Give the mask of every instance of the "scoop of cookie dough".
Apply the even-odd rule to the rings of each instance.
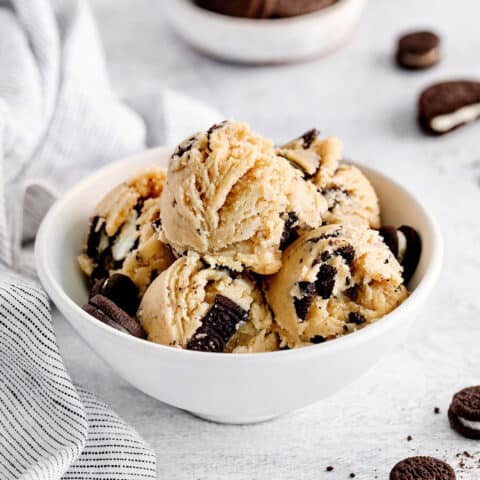
[[[328,211],[324,216],[324,223],[330,224],[337,223],[359,223],[366,224],[373,228],[380,228],[380,211],[378,199],[375,191],[367,178],[357,167],[341,163],[343,155],[343,147],[340,141],[334,137],[321,139],[318,130],[312,129],[296,139],[277,149],[277,153],[291,162],[308,179],[319,189],[327,201],[328,205]]]
[[[314,186],[304,180],[300,171],[292,167],[288,161],[276,155],[272,142],[251,132],[246,124],[229,121],[211,127],[208,131],[196,134],[179,145],[170,160],[167,180],[161,199],[161,218],[164,237],[179,256],[192,249],[205,257],[209,262],[239,271],[246,268],[261,274],[270,274],[278,271],[281,265],[281,244],[285,229],[302,229],[319,227],[322,222],[322,215],[326,210],[326,201]]]
[[[255,281],[242,274],[233,272],[225,268],[215,268],[208,265],[195,252],[189,252],[186,256],[179,258],[152,283],[145,293],[140,305],[137,315],[150,340],[161,344],[193,350],[216,352],[247,352],[276,350],[279,344],[278,337],[274,331],[271,314]]]
[[[170,248],[159,240],[160,218],[160,205],[159,198],[163,188],[166,176],[165,170],[156,166],[152,166],[139,172],[130,179],[111,190],[98,204],[92,215],[84,252],[78,259],[81,268],[91,281],[108,276],[114,272],[121,273],[130,277],[142,293],[155,277],[171,264],[174,259]]]
[[[288,343],[291,348],[307,342],[319,343],[354,331],[374,322],[392,310],[408,296],[402,277],[402,268],[390,250],[385,244],[378,232],[363,226],[343,225],[327,225],[303,235],[285,250],[283,268],[267,282],[266,297],[274,313],[275,320],[287,333]]]

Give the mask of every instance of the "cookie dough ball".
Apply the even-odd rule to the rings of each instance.
[[[281,266],[281,244],[285,228],[292,229],[314,228],[322,224],[322,215],[326,210],[326,201],[316,188],[304,181],[300,172],[284,159],[277,156],[271,141],[251,132],[246,124],[229,121],[211,127],[207,132],[196,134],[179,145],[170,160],[167,180],[161,199],[161,218],[164,237],[179,256],[190,250],[198,252],[211,263],[224,266],[239,271],[246,267],[256,273],[265,274],[275,273]]]
[[[92,215],[84,253],[78,259],[81,268],[91,281],[106,277],[113,273],[121,273],[130,277],[142,293],[156,276],[169,266],[175,260],[169,246],[159,240],[160,218],[160,205],[159,198],[163,188],[166,176],[165,170],[156,166],[152,166],[139,172],[127,181],[117,186],[104,197],[97,206]]]
[[[351,165],[341,164],[343,153],[343,147],[340,141],[334,137],[320,140],[319,133],[316,129],[312,129],[297,139],[293,140],[277,150],[278,154],[285,158],[302,171],[304,177],[308,179],[319,189],[326,199],[328,204],[328,213],[323,217],[326,224],[341,223],[366,224],[372,228],[380,228],[380,209],[377,195],[369,181],[357,167]]]
[[[186,256],[179,258],[152,283],[145,293],[140,305],[137,315],[150,340],[165,345],[193,350],[214,352],[259,351],[277,350],[278,346],[278,337],[272,330],[272,317],[259,289],[253,280],[241,274],[209,266],[195,252],[189,252]]]
[[[294,347],[306,342],[319,343],[354,331],[374,322],[398,306],[408,295],[402,279],[402,268],[382,239],[378,232],[361,226],[343,225],[327,225],[306,234],[295,241],[284,253],[284,261],[282,269],[267,282],[266,297],[274,313],[275,320],[287,333],[289,347]]]
[[[320,185],[322,193],[326,199],[328,204],[328,211],[324,216],[325,223],[330,224],[363,224],[377,230],[380,226],[380,209],[377,195],[372,185],[362,172],[356,167],[352,165],[342,164],[337,169],[333,176]]]

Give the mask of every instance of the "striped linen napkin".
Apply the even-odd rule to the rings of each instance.
[[[147,144],[176,143],[189,134],[219,120],[217,113],[172,91],[132,99],[131,103],[139,113],[119,102],[113,94],[108,80],[101,46],[91,13],[85,0],[0,0],[0,478],[30,480],[143,479],[156,478],[155,456],[138,434],[92,394],[72,383],[58,350],[51,318],[49,300],[35,278],[31,248],[39,223],[59,192],[102,164],[145,148]]]

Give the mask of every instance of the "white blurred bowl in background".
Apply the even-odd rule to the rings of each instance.
[[[192,47],[215,58],[242,63],[262,64],[295,62],[309,59],[332,52],[347,42],[362,13],[367,0],[340,0],[331,6],[312,13],[287,18],[269,19],[256,19],[233,17],[209,11],[198,6],[191,0],[168,0],[165,5],[171,25]]]

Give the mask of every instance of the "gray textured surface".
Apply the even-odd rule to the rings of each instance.
[[[446,243],[445,265],[438,286],[422,312],[408,345],[394,352],[355,384],[327,401],[269,423],[247,427],[231,427],[206,423],[142,395],[122,381],[80,341],[64,320],[57,319],[60,346],[74,380],[96,393],[137,429],[158,453],[159,479],[236,479],[346,478],[353,471],[358,479],[386,478],[391,465],[409,454],[430,454],[449,459],[457,466],[456,452],[480,451],[480,444],[461,439],[449,431],[445,413],[451,394],[461,386],[480,383],[480,300],[478,284],[480,223],[478,215],[480,196],[480,123],[440,139],[425,138],[416,130],[414,105],[418,91],[433,80],[461,76],[480,77],[478,60],[480,3],[476,0],[462,0],[461,7],[448,0],[371,0],[360,27],[349,46],[333,56],[304,65],[252,68],[216,63],[189,50],[166,26],[160,0],[97,0],[94,4],[105,43],[113,82],[120,95],[149,92],[165,85],[183,91],[220,109],[226,116],[249,121],[255,129],[282,141],[316,124],[326,134],[336,134],[346,143],[346,154],[357,161],[377,167],[416,190],[437,215]],[[445,61],[436,69],[422,73],[404,73],[391,66],[390,53],[396,36],[403,28],[432,25],[445,36]],[[479,455],[466,462],[477,469],[458,469],[458,479],[472,479],[480,477]],[[442,415],[433,415],[434,405],[442,408]],[[323,473],[327,465],[335,466],[335,472]]]

